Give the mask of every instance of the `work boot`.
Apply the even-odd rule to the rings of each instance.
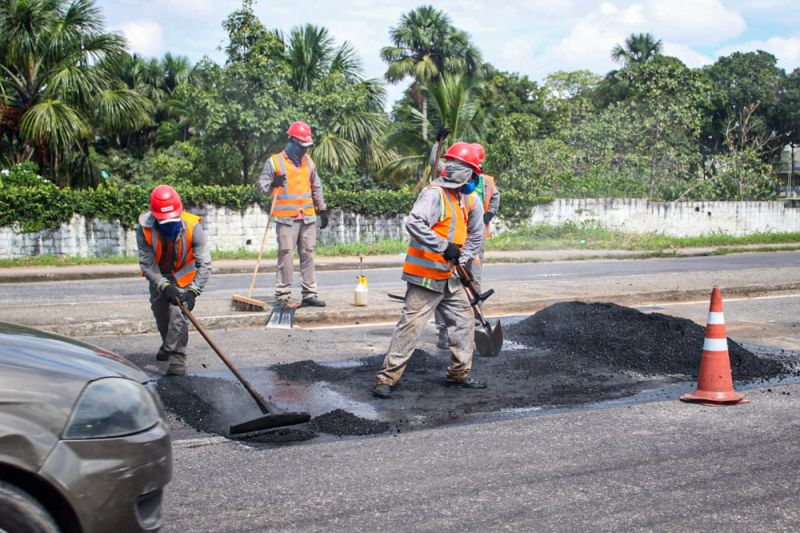
[[[186,369],[184,363],[170,363],[166,372],[166,376],[186,376]]]
[[[391,389],[389,385],[382,383],[377,383],[373,389],[373,396],[383,399],[387,399],[391,397]]]
[[[311,296],[303,299],[300,307],[325,307],[326,303],[317,296]]]
[[[471,378],[465,379],[467,380],[458,381],[447,378],[445,381],[446,386],[451,387],[456,387],[466,389],[483,389],[487,388],[487,384],[484,382],[477,381]]]
[[[450,347],[450,343],[449,336],[447,328],[442,328],[438,330],[438,338],[436,346],[440,349],[445,350]]]
[[[169,365],[166,374],[168,376],[186,376],[186,370],[185,365],[186,355],[181,353],[174,352],[170,354]]]

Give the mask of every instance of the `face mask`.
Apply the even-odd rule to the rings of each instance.
[[[478,183],[478,175],[473,172],[471,179],[461,187],[461,192],[466,195],[468,195],[475,191]]]
[[[294,140],[290,140],[286,147],[286,152],[287,156],[295,165],[300,166],[302,159],[305,154],[307,149],[295,141]]]
[[[182,225],[179,219],[174,221],[164,222],[159,222],[157,230],[167,239],[170,240],[175,240],[181,232]]]

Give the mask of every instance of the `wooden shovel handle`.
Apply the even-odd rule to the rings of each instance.
[[[182,302],[178,301],[177,304],[183,313],[191,322],[208,344],[244,387],[258,405],[263,414],[268,414],[270,410],[266,401],[251,385],[246,379],[238,370],[231,361],[219,348],[216,344],[209,336],[205,329]]]

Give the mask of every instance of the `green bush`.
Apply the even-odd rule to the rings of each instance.
[[[23,231],[30,232],[56,228],[76,215],[113,221],[118,219],[126,228],[135,225],[139,214],[148,208],[149,188],[133,185],[118,186],[112,185],[95,189],[80,189],[60,188],[51,184],[32,186],[26,185],[0,187],[0,228],[18,221]],[[409,213],[417,195],[409,191],[367,190],[356,191],[334,190],[325,193],[329,209],[338,208],[363,215],[388,216]],[[242,210],[257,203],[267,209],[270,200],[259,194],[254,186],[175,185],[186,208],[208,205],[219,206]],[[527,219],[532,206],[552,201],[552,199],[515,191],[501,191],[501,204],[500,215],[509,222]]]

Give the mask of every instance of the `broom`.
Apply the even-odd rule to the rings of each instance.
[[[252,297],[257,275],[260,268],[260,264],[266,244],[269,232],[272,215],[272,203],[271,201],[268,220],[262,239],[256,264],[247,296],[233,294],[231,305],[234,310],[245,311],[254,311],[265,310],[267,304],[266,302]]]

